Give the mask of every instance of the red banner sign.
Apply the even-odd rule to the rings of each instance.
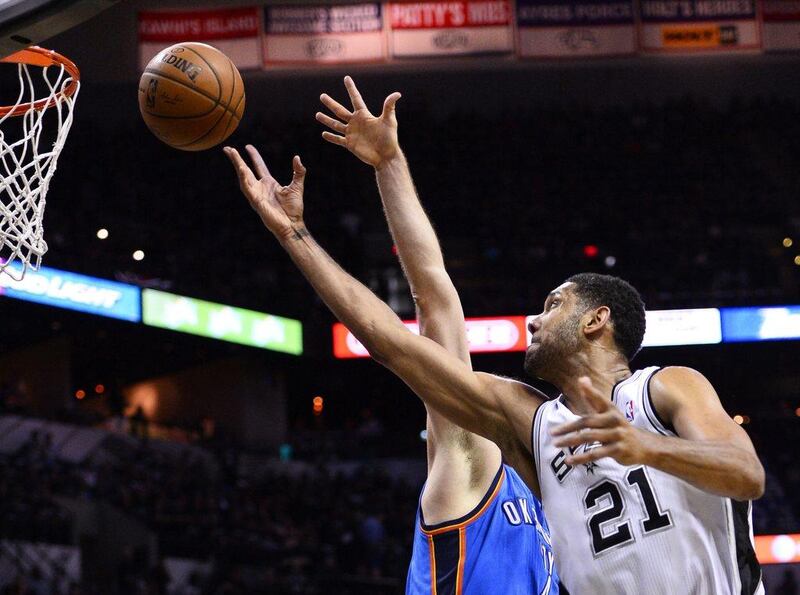
[[[476,1],[405,3],[392,4],[390,10],[391,25],[393,29],[428,29],[506,25],[510,23],[511,17],[510,7],[508,3],[502,0],[492,0],[488,1]]]
[[[390,44],[392,55],[397,58],[448,55],[462,55],[511,52],[514,46],[511,4],[506,0],[464,0],[449,2],[401,2],[388,4],[387,12],[390,28]]]
[[[226,53],[239,69],[256,68],[261,66],[260,30],[261,22],[260,10],[256,7],[245,7],[228,9],[188,11],[148,11],[139,13],[139,35],[140,61],[142,68],[163,48],[179,42],[203,42],[211,44]]]
[[[524,351],[527,345],[524,316],[511,316],[507,317],[479,318],[469,318],[465,320],[470,353],[505,352]],[[356,358],[369,356],[366,349],[342,323],[336,323],[333,328],[333,349],[335,358]],[[404,321],[405,326],[415,333],[419,335],[419,327],[417,321]]]
[[[755,549],[757,558],[761,564],[773,564],[796,563],[800,562],[800,534],[792,534],[788,535],[765,535],[755,536]]]
[[[774,51],[786,51],[800,49],[800,0],[763,0],[763,37],[764,49]]]
[[[139,12],[139,41],[173,42],[177,41],[202,41],[237,38],[258,35],[259,27],[259,15],[256,7],[248,7],[225,10],[169,12]]]

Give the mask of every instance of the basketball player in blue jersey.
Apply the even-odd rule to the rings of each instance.
[[[551,523],[553,548],[563,584],[572,595],[662,594],[725,595],[764,593],[749,526],[749,500],[761,497],[765,474],[747,434],[725,412],[711,384],[695,370],[677,367],[630,370],[630,361],[641,346],[645,326],[644,305],[635,289],[619,278],[586,273],[573,276],[549,294],[542,311],[529,326],[533,337],[525,357],[525,371],[555,384],[563,394],[548,402],[540,392],[525,383],[473,371],[464,361],[428,337],[413,335],[391,309],[358,281],[346,274],[314,240],[303,219],[304,166],[294,157],[292,184],[279,187],[254,149],[249,148],[258,178],[234,149],[225,148],[239,178],[240,188],[260,217],[331,310],[366,347],[375,359],[398,375],[432,409],[468,431],[493,441],[534,492],[540,494]],[[488,593],[508,593],[501,577]],[[352,114],[346,110],[336,114],[346,125]],[[431,570],[437,562],[434,551],[429,551]]]
[[[500,592],[511,594],[550,594],[558,592],[548,528],[538,500],[510,466],[503,464],[499,448],[491,441],[458,427],[432,408],[427,408],[428,477],[420,499],[406,590],[407,595],[455,594],[480,595]],[[407,163],[398,143],[395,105],[400,96],[397,92],[386,98],[382,113],[376,118],[368,110],[350,77],[344,81],[352,103],[352,112],[325,94],[320,100],[336,117],[347,118],[348,124],[319,112],[316,117],[336,134],[325,131],[322,137],[351,151],[356,157],[374,168],[386,217],[414,298],[421,334],[443,346],[467,366],[471,366],[462,307],[457,293],[447,273],[438,240],[418,198]]]

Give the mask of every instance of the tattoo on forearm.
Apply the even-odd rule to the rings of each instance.
[[[306,228],[302,227],[295,229],[294,230],[293,240],[301,240],[304,238],[309,236],[310,234]]]

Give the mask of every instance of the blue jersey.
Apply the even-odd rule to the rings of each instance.
[[[431,526],[425,525],[420,506],[418,510],[412,557],[407,580],[406,595],[554,595],[558,593],[558,580],[554,565],[549,531],[540,503],[513,469],[502,464],[495,478],[483,499],[473,511],[461,518]]]

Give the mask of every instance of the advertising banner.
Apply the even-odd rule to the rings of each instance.
[[[722,335],[719,308],[702,308],[700,309],[656,310],[646,312],[646,330],[642,347],[711,344],[721,343]]]
[[[385,40],[383,29],[382,7],[380,3],[366,3],[335,6],[307,6],[301,5],[264,7],[264,61],[268,64],[293,63],[324,63],[373,62],[385,59]]]
[[[469,318],[465,320],[470,353],[502,352],[513,351],[524,351],[527,344],[525,325],[525,316],[512,316],[510,317],[478,318]],[[369,357],[366,349],[342,323],[336,323],[333,328],[333,346],[334,356],[341,359],[347,358]],[[415,334],[419,334],[419,324],[415,321],[404,321],[405,326]]]
[[[258,312],[204,301],[145,288],[142,293],[143,323],[148,325],[241,344],[256,347],[298,355],[302,355],[302,326],[299,321]]]
[[[757,18],[757,0],[640,0],[641,25],[640,30],[640,45],[643,50],[654,52],[706,52],[757,49],[761,47],[760,27]]]
[[[726,342],[735,342],[800,339],[800,305],[779,307],[756,307],[722,308],[722,325],[723,337]]]
[[[764,49],[768,51],[783,51],[800,49],[800,0],[763,0],[762,8],[763,28],[763,41]]]
[[[387,5],[387,16],[390,27],[390,54],[397,58],[495,53],[507,53],[512,51],[514,46],[511,4],[506,0],[461,0],[445,2],[411,2],[391,3]]]
[[[210,44],[225,53],[239,69],[253,69],[262,67],[261,53],[260,10],[256,7],[243,7],[239,8],[187,11],[148,11],[139,13],[139,49],[140,67],[144,68],[153,57],[164,48],[179,42],[200,42]]]
[[[12,298],[114,318],[135,322],[141,321],[141,311],[140,288],[135,286],[46,267],[41,267],[37,272],[29,268],[21,281],[12,280],[8,275],[0,275],[0,295]],[[22,271],[17,267],[15,272]]]
[[[519,55],[523,57],[546,57],[630,55],[637,51],[635,16],[633,0],[518,0],[517,6],[518,46]]]
[[[762,564],[793,564],[800,563],[800,534],[785,534],[783,535],[761,535],[755,536],[755,550],[758,561]]]

